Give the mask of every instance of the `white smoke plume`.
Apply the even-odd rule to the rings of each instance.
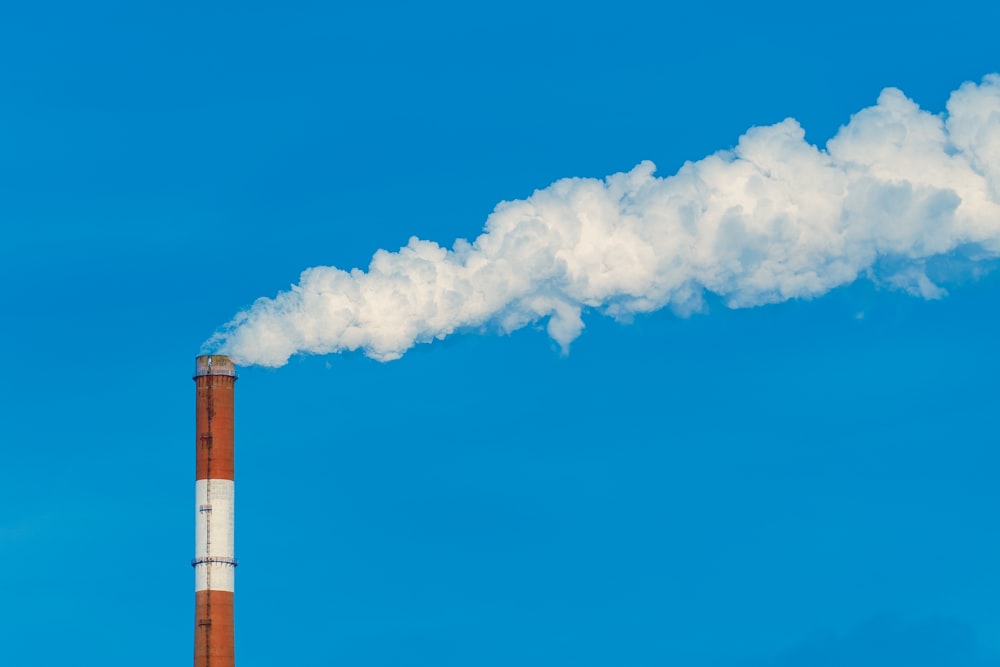
[[[206,349],[230,355],[237,363],[282,366],[293,353],[323,354],[357,349],[381,362],[396,359],[414,345],[473,328],[509,332],[547,318],[547,332],[565,349],[583,330],[582,311],[593,310],[621,320],[669,306],[681,315],[700,310],[704,291],[714,293],[735,308],[817,296],[862,277],[930,299],[945,293],[928,275],[927,262],[957,254],[977,260],[1000,257],[1000,75],[993,74],[978,84],[966,83],[951,95],[944,115],[926,113],[896,88],[884,89],[876,105],[858,112],[823,149],[805,142],[803,128],[793,119],[746,131],[736,147],[684,165],[674,176],[658,178],[650,161],[604,179],[566,178],[521,200],[499,203],[474,242],[458,239],[450,249],[415,237],[397,253],[378,249],[366,271],[321,266],[304,270],[298,284],[272,298],[260,298],[206,342]]]

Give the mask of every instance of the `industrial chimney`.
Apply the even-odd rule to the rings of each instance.
[[[196,553],[194,558],[196,599],[194,667],[234,667],[234,572],[237,563],[234,554],[234,389],[237,376],[233,362],[227,356],[205,355],[197,357],[194,379],[196,383]]]

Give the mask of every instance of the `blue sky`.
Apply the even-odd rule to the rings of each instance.
[[[447,244],[477,235],[498,201],[522,198],[562,177],[602,177],[653,159],[662,175],[735,143],[748,128],[796,118],[820,146],[890,85],[935,114],[959,85],[998,71],[994,3],[957,1],[944,7],[849,1],[822,8],[792,4],[533,3],[401,5],[113,3],[39,3],[4,9],[0,18],[0,200],[4,375],[0,389],[0,664],[176,665],[191,660],[193,631],[193,358],[213,331],[260,296],[274,296],[311,266],[366,267],[376,249],[397,250],[413,235]],[[242,667],[277,664],[382,666],[523,665],[746,667],[882,666],[977,667],[1000,664],[1000,596],[996,430],[1000,272],[955,277],[945,299],[928,301],[861,280],[818,298],[736,310],[709,294],[704,312],[684,319],[665,309],[624,325],[585,311],[585,331],[564,356],[539,323],[507,335],[460,333],[383,364],[358,354],[295,357],[282,369],[243,367],[237,387],[237,653]]]

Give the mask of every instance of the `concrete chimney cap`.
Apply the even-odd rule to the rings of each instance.
[[[222,355],[201,355],[196,358],[196,368],[194,377],[214,375],[237,377],[235,365],[229,357]]]

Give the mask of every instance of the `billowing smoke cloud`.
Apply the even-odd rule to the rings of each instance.
[[[944,115],[926,113],[897,89],[884,89],[876,105],[858,112],[822,150],[804,141],[804,129],[793,119],[747,131],[736,147],[684,165],[675,175],[660,179],[650,161],[604,179],[574,178],[562,179],[522,200],[499,203],[475,241],[457,240],[451,249],[414,237],[399,252],[376,251],[367,271],[319,267],[304,270],[298,284],[272,298],[260,298],[207,341],[205,348],[231,355],[240,364],[284,365],[294,353],[329,353],[355,349],[382,362],[398,358],[412,346],[467,329],[511,331],[547,318],[547,331],[564,349],[583,331],[582,311],[591,309],[621,320],[669,306],[681,315],[697,311],[707,290],[735,308],[817,296],[862,277],[932,299],[945,293],[928,275],[928,263],[958,254],[975,261],[1000,257],[1000,75],[990,75],[979,85],[967,83],[951,95]]]

